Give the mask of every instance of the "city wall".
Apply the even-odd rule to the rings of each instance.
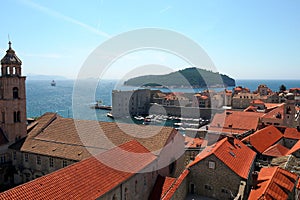
[[[203,108],[189,107],[169,106],[165,106],[157,104],[152,104],[150,105],[149,114],[155,114],[160,115],[158,114],[164,115],[168,115],[180,117],[191,118],[196,118],[211,119],[211,115],[212,116],[217,113],[221,113],[224,112],[224,109],[219,109]]]

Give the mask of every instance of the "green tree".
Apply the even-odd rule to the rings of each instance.
[[[282,84],[279,88],[279,91],[282,92],[286,91],[286,86]]]

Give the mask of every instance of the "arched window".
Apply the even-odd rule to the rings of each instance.
[[[16,111],[18,112],[14,112],[14,123],[21,122],[20,111]]]
[[[124,200],[128,200],[128,189],[126,187],[125,190]]]
[[[117,200],[117,197],[115,193],[112,198],[112,200]]]
[[[19,98],[18,89],[19,88],[15,87],[13,89],[13,99],[18,99]]]
[[[138,184],[137,180],[135,180],[135,194],[137,194],[137,188]]]

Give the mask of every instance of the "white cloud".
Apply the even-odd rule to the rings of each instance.
[[[159,13],[164,13],[168,11],[168,10],[172,8],[172,6],[168,6],[164,8],[159,11]]]
[[[48,15],[54,17],[61,19],[67,22],[74,23],[72,24],[78,25],[87,30],[98,35],[100,35],[106,38],[109,38],[110,36],[109,34],[105,32],[88,25],[80,21],[70,17],[62,14],[49,8],[43,6],[29,0],[21,0],[22,3]]]

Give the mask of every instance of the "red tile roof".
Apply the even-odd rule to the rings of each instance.
[[[209,127],[209,130],[222,132],[233,133],[239,134],[250,130],[256,130],[258,125],[259,119],[264,113],[247,112],[228,110],[224,111],[226,112],[214,114],[215,115]]]
[[[53,113],[46,113],[37,120],[37,124],[35,126],[29,133],[25,141],[20,150],[23,152],[28,152],[37,154],[69,159],[78,161],[90,157],[92,152],[97,154],[114,147],[135,139],[152,152],[158,155],[161,149],[167,145],[175,135],[178,136],[176,130],[169,127],[147,126],[132,124],[128,124],[108,122],[102,122],[87,120],[76,120],[68,118],[63,118]]]
[[[235,139],[233,139],[233,141],[234,145],[233,145],[229,142],[227,137],[223,139],[214,144],[215,145],[208,146],[200,153],[196,156],[195,160],[188,166],[191,167],[195,165],[205,158],[206,158],[213,154],[233,171],[238,175],[243,178],[247,179],[252,165],[254,161],[256,154],[256,153],[249,148],[239,140]],[[240,164],[243,163],[242,165]]]
[[[284,132],[284,135],[282,135],[286,138],[299,140],[300,138],[300,132],[295,128],[291,128],[287,127]]]
[[[243,142],[250,143],[258,152],[262,153],[278,141],[283,137],[281,132],[275,127],[272,125],[259,130],[243,139],[242,140]]]
[[[207,143],[207,141],[206,141],[202,138],[194,138],[186,136],[185,137],[185,148],[200,148],[202,145]]]
[[[251,104],[257,104],[264,105],[265,103],[259,99],[256,99],[252,101]]]
[[[168,177],[164,177],[160,175],[159,174],[156,180],[155,184],[151,193],[149,199],[154,200],[160,200],[170,188],[174,182],[175,182],[176,178]]]
[[[288,154],[292,154],[300,149],[300,140],[298,141],[297,141],[295,145],[289,150]]]
[[[268,156],[275,157],[279,157],[288,155],[289,149],[278,143],[274,145],[265,150],[262,154]]]
[[[127,180],[135,174],[151,164],[157,157],[150,153],[147,149],[136,141],[131,141],[98,155],[97,157],[92,157],[69,166],[14,188],[0,194],[0,199],[70,199],[95,199],[106,193],[116,187],[123,182]],[[130,169],[130,172],[116,170],[102,163],[103,160],[110,161],[126,169]]]
[[[281,105],[270,111],[262,116],[262,118],[273,119],[275,118],[276,119],[276,117],[279,113],[281,116],[281,118],[277,118],[278,119],[283,119],[284,109],[284,104]]]
[[[288,199],[289,192],[291,192],[295,186],[297,178],[297,175],[293,173],[287,171],[278,167],[272,167],[270,168],[262,168],[258,175],[258,182],[259,182],[256,189],[252,189],[249,196],[248,200],[255,200],[259,199],[261,200],[278,199],[283,200]]]
[[[257,112],[257,107],[251,105],[245,109],[244,112]]]
[[[170,200],[173,196],[177,190],[181,185],[185,179],[186,179],[188,174],[189,174],[189,170],[185,169],[181,175],[176,179],[175,180],[173,183],[166,192],[161,198],[163,200]]]

